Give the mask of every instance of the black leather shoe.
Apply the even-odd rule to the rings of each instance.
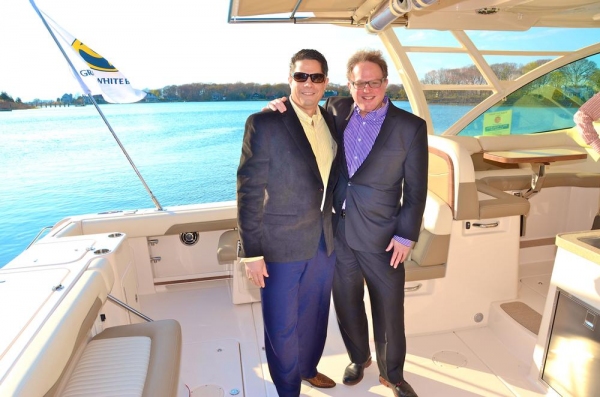
[[[392,389],[395,397],[418,397],[418,396],[411,386],[405,381],[402,382],[395,385],[392,384],[386,380],[380,375],[379,378],[380,383]]]
[[[363,364],[351,363],[347,366],[344,372],[343,379],[343,383],[346,385],[354,385],[358,383],[363,379],[364,373],[364,369],[370,366],[372,361],[370,356],[367,361]]]

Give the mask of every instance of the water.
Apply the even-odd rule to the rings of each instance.
[[[115,210],[153,208],[154,204],[94,106],[79,107],[35,109],[0,113],[0,168],[2,175],[0,190],[0,268],[14,258],[26,247],[43,227],[52,225],[66,216]],[[244,124],[247,116],[265,106],[266,102],[226,102],[102,105],[101,109],[154,195],[163,207],[190,204],[235,200],[235,177],[240,155]],[[436,133],[448,127],[471,107],[434,105],[432,111]],[[408,102],[394,102],[398,106],[410,111]]]

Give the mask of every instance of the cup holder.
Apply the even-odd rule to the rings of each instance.
[[[112,233],[107,236],[110,238],[115,238],[120,237],[124,234],[120,233]]]
[[[98,249],[94,251],[94,254],[98,255],[105,254],[109,253],[110,251],[110,250],[105,248],[103,249]]]

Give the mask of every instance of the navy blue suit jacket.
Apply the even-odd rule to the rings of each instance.
[[[268,111],[252,114],[246,121],[241,158],[237,174],[238,223],[241,246],[240,257],[264,256],[265,260],[271,262],[290,262],[310,259],[316,254],[322,231],[326,240],[328,255],[333,251],[332,207],[332,191],[337,178],[337,162],[334,158],[327,188],[323,183],[315,156],[297,115],[288,100],[285,113]],[[321,107],[322,114],[335,141],[333,119]],[[327,192],[323,210],[320,209],[325,188]]]
[[[346,203],[346,223],[345,234],[348,245],[355,250],[376,253],[384,252],[394,234],[417,242],[421,226],[427,192],[428,158],[427,127],[424,120],[395,106],[391,103],[378,136],[375,141],[372,150],[353,176],[349,178],[343,142],[343,134],[352,114],[354,101],[349,97],[330,97],[325,104],[325,108],[333,116],[341,148],[338,155],[340,166],[340,175],[334,191],[334,230],[336,230],[344,199]]]

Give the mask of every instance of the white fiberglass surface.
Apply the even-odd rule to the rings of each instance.
[[[142,311],[153,319],[174,318],[181,323],[183,331],[182,380],[192,390],[204,387],[221,389],[225,395],[238,391],[242,397],[273,397],[277,395],[269,376],[263,349],[262,322],[260,303],[233,305],[227,282],[221,280],[164,287],[155,294],[141,296]],[[512,354],[505,344],[510,338],[500,339],[489,326],[442,333],[407,337],[408,350],[405,368],[405,378],[421,396],[532,396],[543,395],[536,384],[527,377],[531,364]],[[329,376],[338,383],[333,389],[316,389],[303,382],[301,396],[392,396],[391,391],[377,382],[379,372],[375,362],[365,370],[364,380],[354,386],[342,385],[343,370],[349,362],[338,329],[332,305],[329,323],[328,336],[323,357],[318,367],[319,371]]]

